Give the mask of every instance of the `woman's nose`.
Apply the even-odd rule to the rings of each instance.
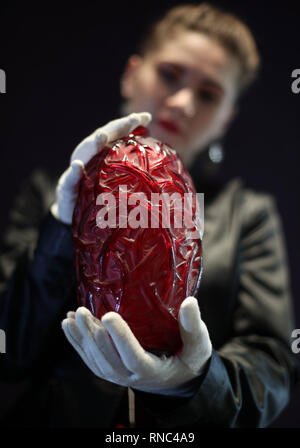
[[[173,94],[168,97],[167,100],[167,106],[173,108],[175,108],[183,112],[187,117],[191,118],[195,115],[196,111],[196,106],[195,101],[194,94],[192,90],[188,88],[184,88],[177,91]]]

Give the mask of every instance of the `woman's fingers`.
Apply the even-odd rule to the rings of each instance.
[[[126,136],[134,129],[138,126],[147,126],[152,118],[151,114],[147,112],[142,112],[138,113],[133,113],[124,117],[113,120],[101,127],[95,130],[92,134],[87,137],[76,147],[71,156],[71,162],[75,161],[76,159],[82,161],[84,165],[90,161],[94,155],[103,149],[106,144]]]
[[[76,323],[81,332],[84,336],[85,340],[84,350],[89,360],[101,370],[101,376],[108,380],[113,381],[117,379],[120,381],[124,375],[126,378],[130,372],[125,367],[120,357],[116,351],[104,327],[100,321],[92,315],[88,309],[84,307],[79,307],[75,314]]]
[[[205,362],[210,356],[212,348],[208,331],[206,325],[202,319],[197,299],[193,297],[188,297],[182,302],[179,313],[179,322],[180,332],[183,343],[183,348],[179,358],[182,360],[193,369]]]
[[[96,131],[97,139],[100,139],[102,135],[105,141],[106,140],[105,144],[121,138],[127,135],[131,132],[138,126],[147,126],[152,118],[150,113],[146,112],[142,112],[140,113],[133,113],[125,117],[120,118],[112,121],[103,127]]]
[[[108,379],[116,375],[119,379],[129,377],[131,373],[125,366],[119,354],[115,348],[110,337],[107,332],[105,328],[98,328],[94,334],[94,339],[98,350],[101,354],[103,362],[102,369]]]
[[[138,373],[138,374],[148,370],[148,359],[147,354],[138,341],[130,329],[128,325],[122,318],[120,315],[114,312],[107,312],[102,318],[102,323],[111,337],[114,343],[124,365],[130,372]]]
[[[80,160],[74,160],[69,167],[62,175],[59,180],[58,184],[57,193],[61,195],[66,194],[70,192],[72,195],[74,189],[81,177],[84,166],[83,162]]]
[[[95,363],[90,358],[89,354],[86,352],[84,344],[84,338],[76,325],[75,320],[71,318],[67,318],[62,321],[62,328],[65,334],[65,335],[69,342],[77,352],[82,359],[88,367],[92,370],[94,374],[98,376],[103,377],[101,371]]]
[[[187,297],[182,303],[180,308],[179,315],[179,321],[181,326],[183,330],[183,337],[193,338],[197,338],[201,333],[201,318],[200,311],[197,299],[193,297]]]

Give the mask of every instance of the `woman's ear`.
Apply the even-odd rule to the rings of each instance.
[[[130,99],[134,93],[136,77],[137,70],[140,66],[142,62],[142,58],[137,54],[133,54],[128,59],[122,76],[121,77],[120,87],[121,95],[124,99]]]

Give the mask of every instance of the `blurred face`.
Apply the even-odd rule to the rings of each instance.
[[[235,59],[228,54],[225,49],[213,40],[206,36],[192,31],[180,31],[172,39],[164,41],[159,48],[142,58],[136,55],[130,57],[121,82],[121,94],[126,100],[126,113],[146,111],[152,113],[152,121],[148,127],[152,136],[167,143],[179,153],[188,167],[195,155],[206,147],[210,142],[223,136],[234,114],[234,104],[236,92],[236,78],[238,71],[238,65]]]

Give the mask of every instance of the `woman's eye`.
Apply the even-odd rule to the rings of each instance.
[[[207,90],[200,90],[199,94],[199,98],[203,101],[207,103],[217,103],[218,101],[218,96],[212,92],[211,92]]]
[[[178,74],[171,70],[165,68],[161,68],[157,71],[159,71],[159,74],[162,79],[167,82],[172,83],[178,80]]]

